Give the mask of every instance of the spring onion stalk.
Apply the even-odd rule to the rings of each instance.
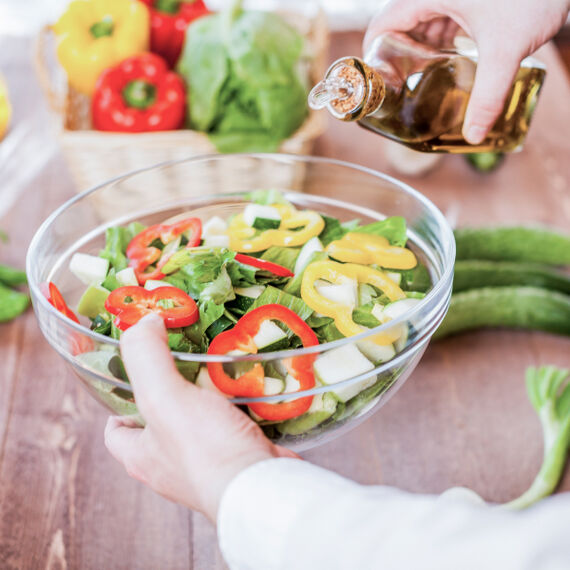
[[[540,368],[528,368],[526,374],[526,381],[528,396],[539,417],[543,429],[544,445],[543,463],[539,472],[529,489],[518,498],[506,504],[506,508],[523,509],[551,494],[556,488],[563,473],[570,444],[570,371],[565,369],[559,369],[553,366],[545,366]]]

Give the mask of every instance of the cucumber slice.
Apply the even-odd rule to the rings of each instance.
[[[178,236],[177,238],[170,242],[165,245],[162,251],[161,256],[158,262],[159,266],[162,261],[164,265],[167,259],[171,257],[179,248],[182,240],[182,236]]]
[[[175,286],[168,282],[160,280],[154,280],[150,279],[145,282],[144,288],[150,291],[156,289],[160,287],[175,287]]]
[[[254,285],[249,287],[243,288],[236,287],[234,289],[236,296],[240,296],[255,299],[259,297],[265,290],[265,286],[259,285]]]
[[[260,230],[275,229],[279,228],[281,221],[281,216],[278,210],[270,206],[267,206],[255,204],[248,204],[245,209],[243,215],[244,220],[247,225]]]
[[[411,298],[407,298],[389,304],[383,307],[382,314],[384,318],[383,323],[394,319],[413,309],[417,304],[421,302],[421,299]],[[400,352],[406,345],[409,334],[409,323],[402,323],[400,335],[398,339],[394,342],[394,346],[397,352]]]
[[[135,273],[133,268],[128,267],[116,273],[115,277],[118,283],[122,286],[138,286],[139,284]]]
[[[386,272],[386,276],[388,277],[398,285],[400,285],[402,278],[402,273],[396,272]]]
[[[287,333],[282,330],[281,328],[271,321],[267,320],[262,323],[257,334],[253,337],[253,341],[259,351],[266,349],[284,341],[288,342],[287,339]]]
[[[237,312],[238,311],[244,313],[248,311],[255,301],[254,298],[247,297],[239,295],[236,295],[235,299],[231,301],[231,305],[227,305]]]
[[[287,420],[276,425],[277,430],[284,435],[299,435],[308,431],[314,428],[328,419],[335,413],[338,403],[337,399],[329,393],[315,395],[308,411],[304,414],[298,417]]]
[[[219,390],[212,381],[210,377],[206,366],[202,366],[200,369],[195,381],[196,385],[203,389],[209,390],[217,393],[221,395],[226,398],[232,397]]]
[[[294,270],[294,274],[298,274],[302,272],[306,267],[310,261],[312,254],[316,252],[321,252],[325,250],[322,243],[318,237],[313,237],[306,242],[302,247],[296,260]]]
[[[384,345],[380,345],[370,340],[364,340],[357,342],[358,349],[372,362],[377,365],[377,364],[391,360],[396,354],[396,350],[392,344]]]
[[[411,310],[422,300],[418,299],[412,298],[407,298],[401,300],[390,303],[384,306],[383,313],[385,317],[384,321],[394,319]]]
[[[75,253],[70,262],[69,267],[70,271],[84,283],[87,285],[96,284],[98,285],[102,283],[106,276],[109,268],[109,261],[100,257],[90,255],[81,253]]]
[[[294,393],[299,391],[300,389],[300,384],[298,380],[289,374],[287,374],[285,378],[285,382],[284,393]]]
[[[285,387],[285,383],[282,379],[270,377],[264,377],[264,396],[271,396],[283,393]]]
[[[320,280],[315,283],[315,288],[318,293],[324,297],[334,302],[351,307],[355,307],[357,305],[358,293],[358,282],[354,279],[347,279],[346,282],[339,284],[331,284]]]
[[[105,302],[110,293],[110,291],[98,285],[90,285],[82,296],[78,303],[77,312],[92,319],[105,312]]]
[[[204,246],[213,247],[222,247],[229,248],[230,244],[230,240],[228,235],[214,235],[210,236],[204,236]]]
[[[203,225],[202,232],[202,236],[203,238],[220,235],[223,235],[227,232],[228,226],[225,220],[218,216],[213,216]]]
[[[374,369],[374,365],[359,350],[355,344],[349,344],[330,350],[316,359],[314,365],[314,370],[317,377],[324,385],[333,385],[356,376],[370,371]],[[376,381],[375,375],[370,378],[351,385],[330,390],[341,402],[345,402],[369,386]]]

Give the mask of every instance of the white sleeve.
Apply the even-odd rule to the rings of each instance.
[[[231,570],[375,569],[406,570],[415,569],[460,570],[567,570],[570,566],[570,541],[567,536],[570,519],[570,493],[541,501],[538,506],[519,512],[435,496],[410,494],[388,487],[362,486],[299,459],[279,458],[260,462],[243,471],[230,484],[223,495],[218,515],[219,546]]]

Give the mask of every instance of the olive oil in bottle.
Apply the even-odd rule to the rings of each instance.
[[[346,121],[357,121],[362,126],[419,151],[460,153],[464,152],[513,151],[522,147],[545,75],[545,67],[531,57],[523,60],[508,95],[500,116],[485,139],[479,145],[469,145],[462,135],[463,122],[474,80],[477,62],[477,53],[474,42],[465,37],[456,37],[452,45],[445,47],[436,47],[404,33],[388,33],[375,39],[363,60],[356,57],[347,57],[337,60],[328,70],[324,80],[314,87],[309,96],[309,105],[315,109],[327,108],[334,118]]]

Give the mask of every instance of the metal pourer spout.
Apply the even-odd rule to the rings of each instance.
[[[349,82],[342,78],[338,77],[329,77],[321,81],[315,85],[309,94],[308,101],[310,109],[319,110],[325,108],[334,100],[342,101],[352,96],[354,92],[353,86]]]

